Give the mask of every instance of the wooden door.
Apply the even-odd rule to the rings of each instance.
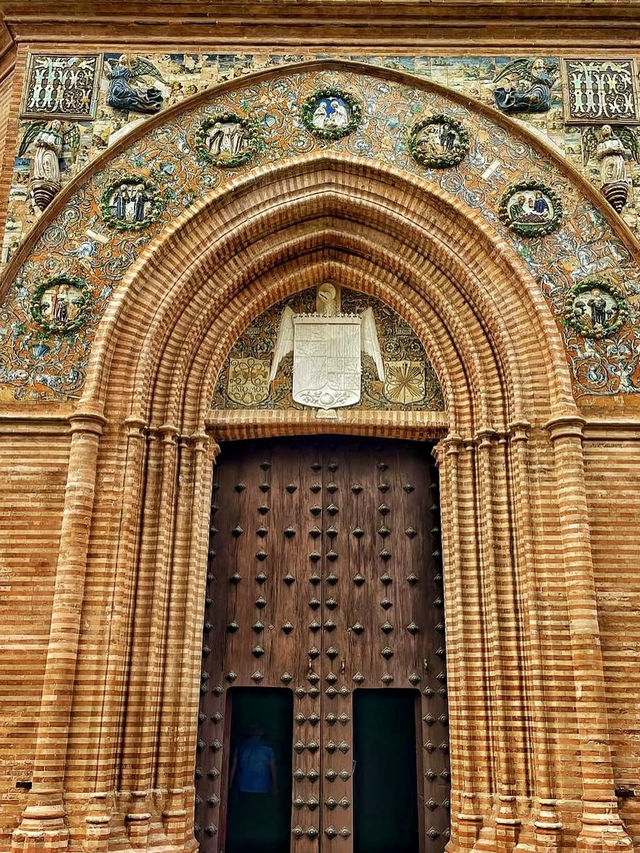
[[[196,834],[204,853],[220,853],[225,849],[224,817],[229,761],[225,723],[226,693],[231,686],[286,688],[294,692],[291,850],[301,853],[330,850],[349,853],[359,848],[354,833],[352,695],[358,689],[415,689],[418,711],[416,760],[418,784],[419,852],[440,853],[449,837],[449,773],[445,646],[437,479],[428,444],[347,437],[314,437],[226,443],[215,470],[207,590],[204,612],[202,690],[196,770]]]

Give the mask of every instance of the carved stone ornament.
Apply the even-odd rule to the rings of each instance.
[[[102,64],[102,58],[95,54],[68,55],[30,54],[28,58],[20,117],[31,119],[51,119],[56,118],[73,121],[85,121],[95,117],[98,87]]]
[[[350,93],[336,87],[326,87],[318,90],[303,103],[301,113],[304,126],[317,137],[327,140],[339,139],[353,132],[361,122],[363,109],[361,102]]]
[[[65,275],[61,275],[44,282],[35,289],[31,301],[31,312],[34,319],[46,332],[53,334],[69,334],[80,328],[84,323],[92,300],[86,282],[81,279]]]
[[[242,358],[231,358],[229,364],[227,391],[229,398],[235,402],[248,406],[255,405],[267,399],[269,392],[269,377],[270,363],[268,359],[259,359],[248,357]]]
[[[287,305],[282,314],[269,380],[274,380],[281,360],[293,350],[293,399],[301,404],[324,410],[356,404],[361,398],[361,351],[368,353],[375,362],[379,380],[384,381],[384,368],[373,311],[369,307],[361,315],[336,313],[336,287],[327,283],[318,288],[319,296],[326,295],[327,314],[295,314]]]
[[[448,168],[459,164],[468,154],[470,143],[470,135],[461,122],[444,114],[435,114],[418,121],[412,127],[409,134],[408,147],[413,158],[420,164],[429,168]]]
[[[616,333],[629,318],[629,309],[622,289],[612,283],[596,278],[587,278],[572,287],[566,298],[563,315],[565,325],[572,326],[582,337],[597,339],[608,337]]]
[[[532,179],[518,182],[508,187],[503,194],[499,208],[499,214],[502,221],[509,229],[522,236],[527,237],[542,236],[551,233],[559,227],[562,217],[562,204],[555,192],[541,182]]]
[[[101,199],[101,207],[103,218],[108,225],[119,230],[135,230],[147,227],[156,220],[164,208],[164,204],[157,186],[150,180],[140,176],[130,175],[121,177],[108,185]]]
[[[257,123],[250,118],[242,117],[235,113],[228,112],[215,114],[202,123],[196,133],[196,149],[203,160],[216,166],[223,168],[237,167],[246,163],[252,159],[260,149],[262,142]]]

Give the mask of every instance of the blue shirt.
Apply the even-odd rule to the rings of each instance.
[[[250,737],[239,746],[237,753],[236,784],[239,791],[245,793],[269,793],[271,785],[271,774],[270,765],[274,758],[274,753],[271,747],[259,737]]]

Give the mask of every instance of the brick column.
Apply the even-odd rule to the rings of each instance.
[[[172,656],[175,666],[167,675],[165,704],[172,709],[171,720],[167,719],[160,744],[160,765],[165,764],[169,785],[169,796],[162,814],[165,832],[172,844],[188,850],[198,848],[193,832],[194,798],[194,779],[199,695],[199,676],[202,664],[201,649],[212,479],[212,468],[221,447],[205,433],[199,432],[184,440],[184,453],[181,457],[181,485],[176,516],[174,567],[176,578],[176,601],[172,603],[171,620],[174,650]]]
[[[21,853],[60,851],[68,847],[69,834],[66,826],[63,792],[68,737],[85,580],[87,554],[95,489],[98,446],[105,420],[99,412],[85,411],[70,416],[71,444],[51,622],[35,753],[32,790],[19,827],[13,833],[11,850]]]
[[[462,443],[461,436],[451,434],[436,447],[436,457],[440,471],[440,486],[443,541],[443,563],[447,612],[457,614],[447,625],[447,653],[449,692],[449,710],[452,722],[451,731],[451,754],[453,781],[458,790],[452,789],[452,809],[456,809],[452,823],[451,849],[471,850],[477,840],[482,821],[475,795],[477,782],[474,765],[472,728],[473,724],[469,698],[474,689],[467,666],[468,625],[471,617],[465,608],[464,590],[469,581],[464,575],[461,539],[461,522],[459,460]]]
[[[491,727],[497,777],[497,797],[494,805],[495,835],[495,848],[502,853],[512,850],[518,839],[520,820],[515,809],[515,786],[513,760],[508,726],[511,715],[509,704],[512,699],[508,694],[506,683],[507,676],[505,660],[513,655],[513,634],[515,629],[501,607],[501,592],[498,585],[507,583],[513,571],[508,533],[509,523],[507,508],[508,502],[504,453],[504,439],[493,429],[478,430],[476,438],[477,450],[478,506],[482,580],[485,608],[484,617],[487,635],[487,666],[491,683]],[[491,848],[492,842],[487,838],[476,843],[476,850]]]
[[[599,853],[632,849],[632,843],[621,820],[615,795],[606,703],[605,688],[588,518],[582,441],[583,419],[575,417],[561,417],[549,422],[547,426],[553,447],[558,489],[558,508],[562,533],[567,602],[569,614],[572,658],[576,691],[576,712],[580,748],[583,794],[582,828],[578,838],[577,849],[586,853]]]
[[[515,527],[516,563],[522,598],[522,611],[526,634],[526,654],[529,664],[527,671],[528,706],[532,721],[531,730],[532,737],[533,793],[535,798],[533,824],[535,843],[537,853],[555,853],[560,847],[562,825],[558,818],[550,770],[543,674],[543,655],[541,646],[536,579],[536,565],[531,506],[529,455],[530,424],[522,419],[510,424],[510,452],[516,523]]]
[[[133,629],[133,616],[131,604],[137,584],[136,568],[138,557],[142,504],[146,479],[146,457],[148,424],[143,419],[132,416],[125,420],[127,440],[126,462],[122,498],[122,514],[118,538],[118,555],[114,576],[115,588],[111,620],[108,654],[105,670],[106,688],[102,714],[100,743],[96,754],[95,783],[85,818],[86,826],[83,850],[87,853],[107,853],[111,834],[111,822],[115,808],[114,793],[117,777],[123,710],[126,700],[128,663]]]

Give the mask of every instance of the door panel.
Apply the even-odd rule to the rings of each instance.
[[[421,691],[422,754],[415,759],[425,765],[419,783],[421,850],[437,853],[448,840],[448,731],[443,609],[436,478],[428,446],[416,443],[340,437],[318,437],[229,443],[224,446],[215,473],[203,650],[204,659],[196,780],[196,834],[205,853],[224,850],[220,823],[221,775],[229,760],[222,719],[225,689],[231,686],[286,687],[294,692],[292,829],[291,849],[303,853],[327,849],[350,853],[353,849],[353,690],[412,688]]]

